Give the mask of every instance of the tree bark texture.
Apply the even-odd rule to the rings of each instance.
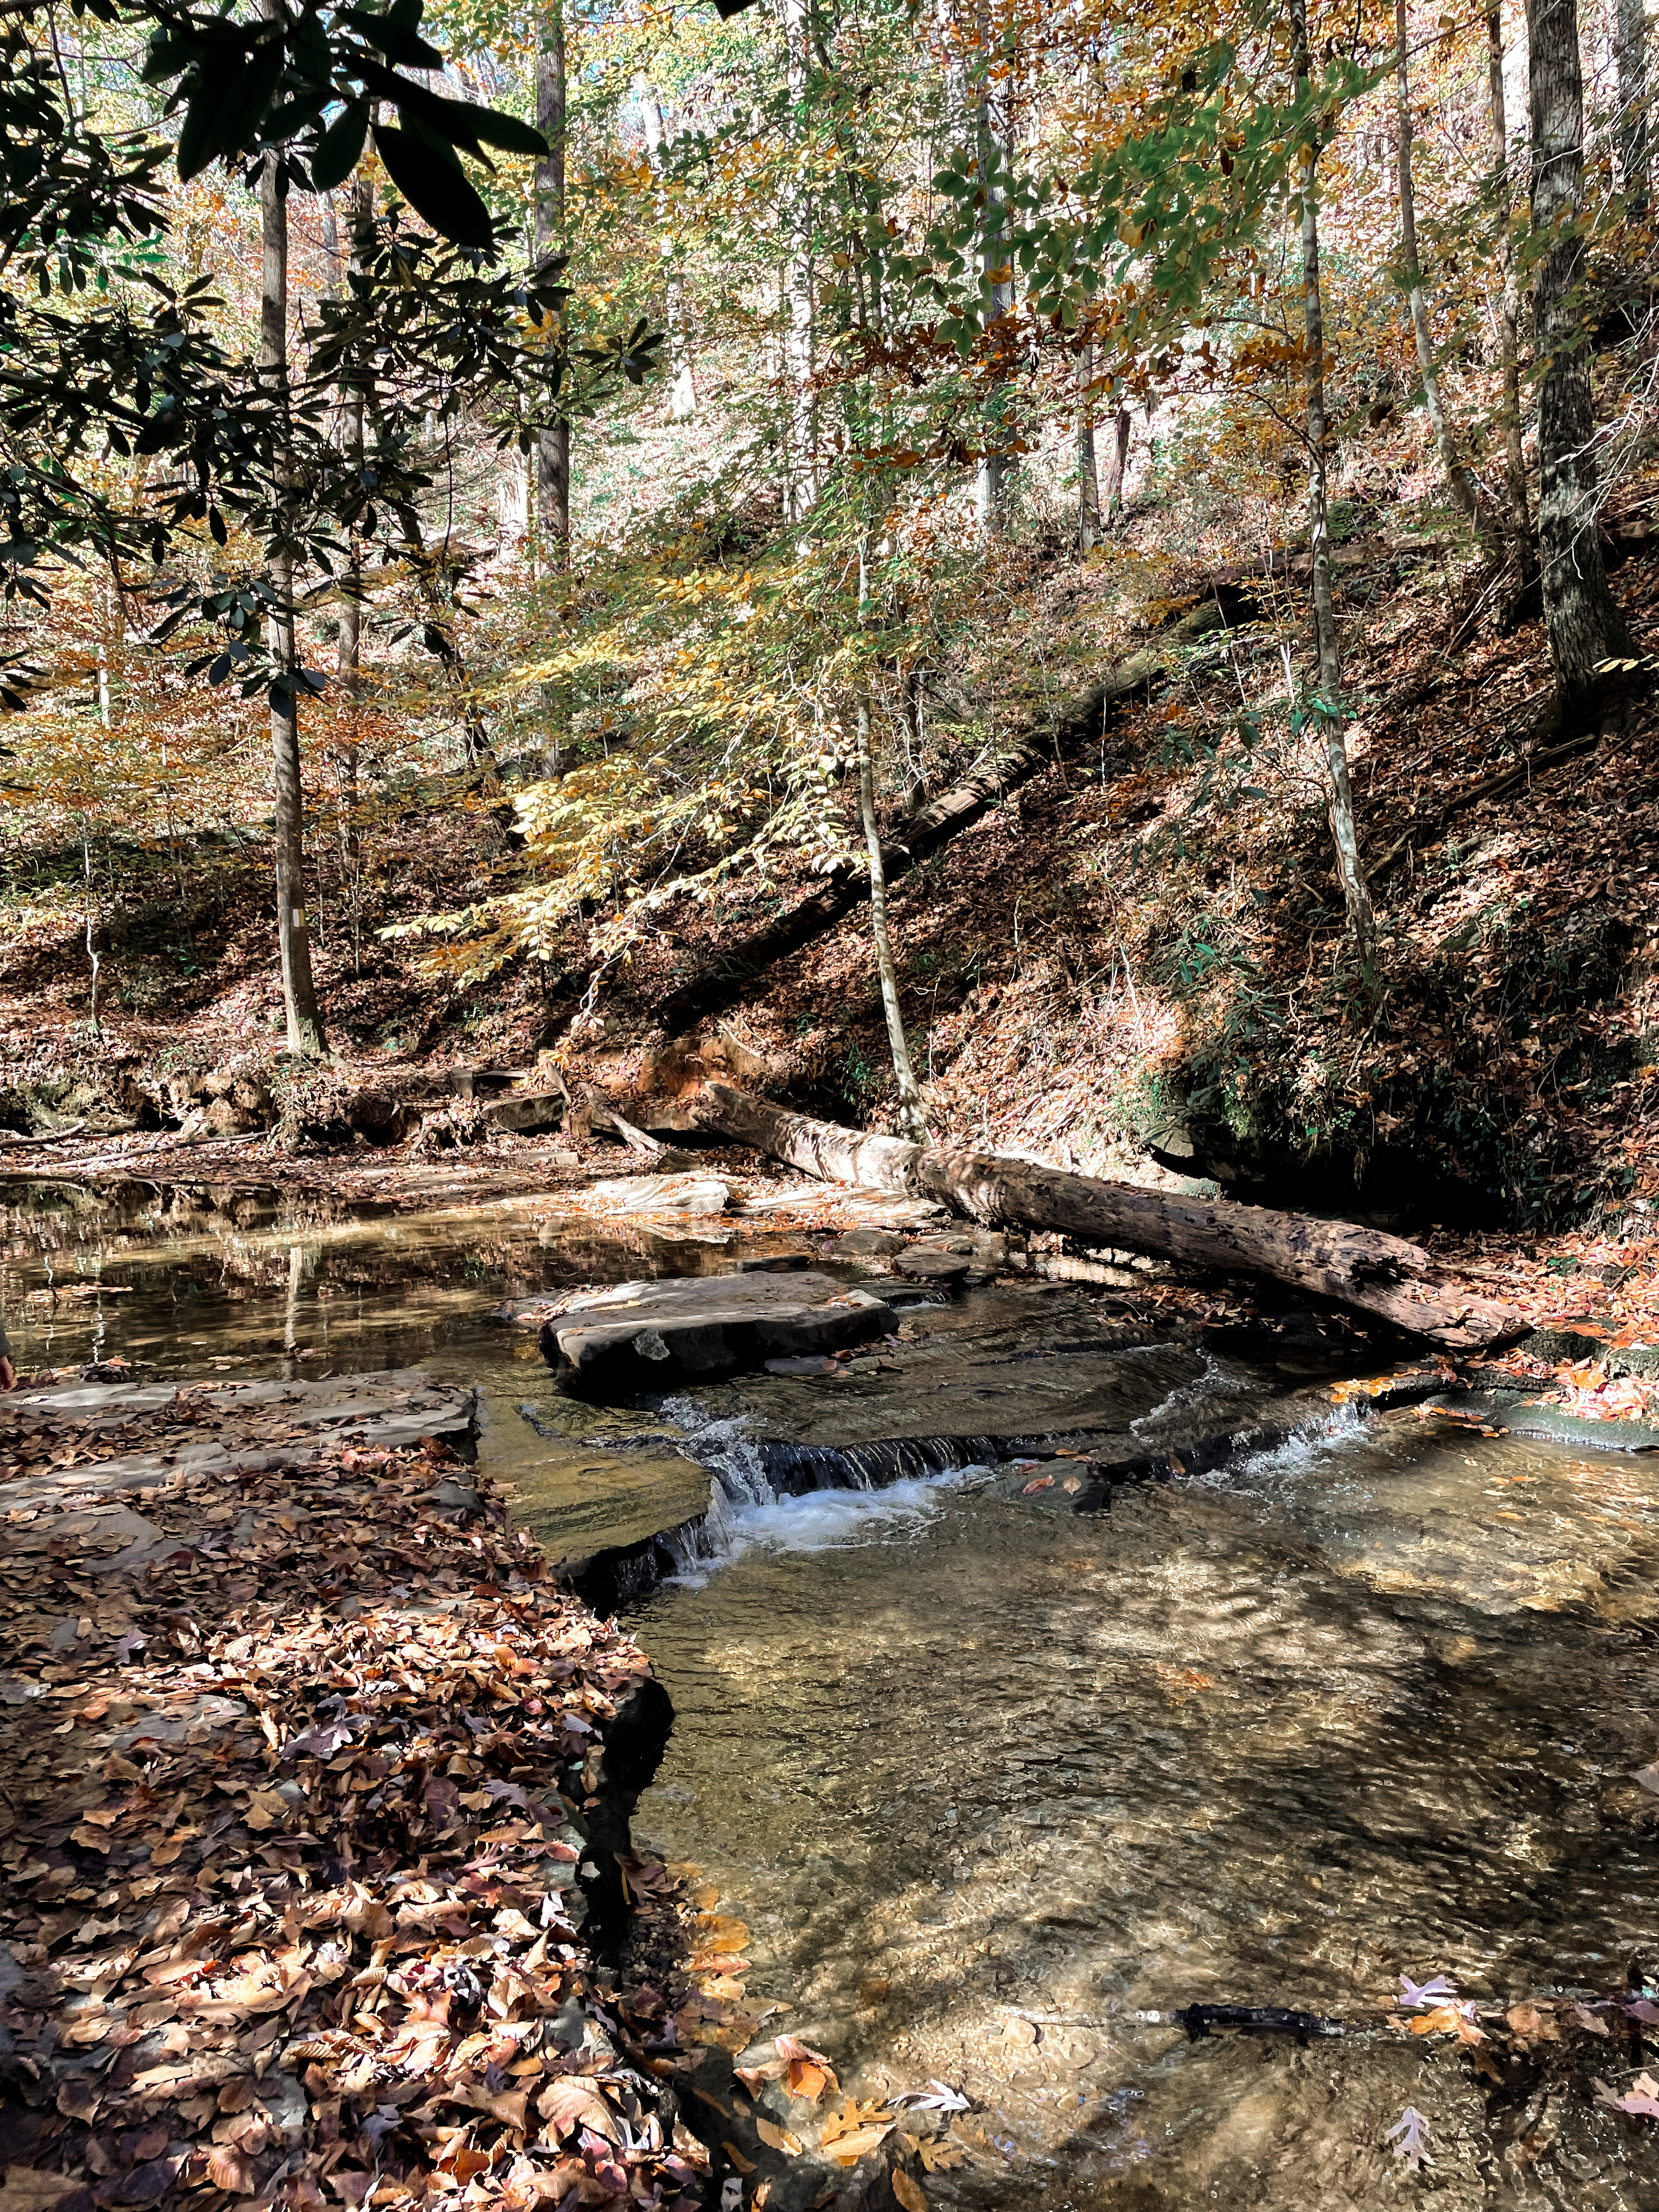
[[[1104,524],[1109,526],[1114,515],[1121,517],[1124,511],[1124,490],[1132,429],[1130,412],[1127,405],[1119,404],[1113,420],[1113,440],[1101,510]]]
[[[884,884],[889,886],[1000,804],[1022,785],[1081,747],[1101,741],[1115,709],[1164,678],[1172,650],[1227,625],[1218,606],[1208,602],[1171,627],[1161,641],[1118,665],[1103,684],[1074,699],[1053,722],[975,775],[921,807],[881,848]],[[676,989],[655,1011],[658,1024],[672,1037],[735,1005],[759,974],[835,927],[869,896],[868,872],[849,863],[825,884],[737,945],[717,952],[702,971]]]
[[[534,243],[538,264],[544,267],[557,250],[564,227],[566,197],[567,71],[565,29],[562,0],[553,0],[542,27],[535,73],[536,121],[550,149],[546,158],[537,164],[535,178]],[[553,569],[562,570],[568,566],[570,539],[570,425],[566,417],[541,430],[538,437],[538,519],[545,556]]]
[[[1629,632],[1607,585],[1597,527],[1598,489],[1589,349],[1584,322],[1585,259],[1581,230],[1584,107],[1577,0],[1528,0],[1533,232],[1538,249],[1534,295],[1536,353],[1539,364],[1538,434],[1540,462],[1539,544],[1543,605],[1563,719],[1590,720],[1609,688],[1598,664],[1634,652]]]
[[[1372,963],[1375,949],[1375,923],[1360,859],[1342,716],[1342,672],[1334,605],[1328,489],[1328,433],[1324,371],[1325,348],[1317,214],[1317,140],[1311,129],[1303,149],[1301,196],[1302,271],[1305,346],[1305,432],[1309,454],[1309,513],[1313,602],[1319,660],[1321,721],[1330,784],[1329,813],[1338,871],[1356,954],[1365,968]],[[1291,0],[1295,74],[1299,88],[1310,77],[1306,0]]]
[[[1453,1349],[1469,1350],[1517,1339],[1528,1325],[1514,1310],[1475,1294],[1412,1243],[1358,1226],[1223,1200],[1194,1200],[1065,1173],[1002,1156],[921,1147],[808,1119],[726,1085],[706,1082],[697,1097],[698,1124],[709,1133],[751,1146],[822,1179],[896,1191],[921,1191],[979,1222],[1058,1231],[1096,1246],[1127,1249],[1188,1266],[1264,1275],[1379,1318]]]
[[[1519,362],[1521,303],[1509,167],[1501,7],[1492,7],[1487,15],[1490,126],[1498,229],[1499,295],[1498,313],[1503,396],[1504,477],[1508,529],[1516,574],[1516,589],[1504,618],[1511,624],[1521,617],[1524,600],[1538,589],[1538,563],[1523,451]]]
[[[303,805],[298,720],[299,668],[295,645],[293,550],[289,533],[293,465],[283,428],[289,397],[288,339],[288,225],[280,149],[271,148],[264,157],[261,179],[262,259],[260,376],[277,415],[272,455],[276,514],[269,567],[275,600],[266,629],[274,671],[270,693],[273,758],[275,862],[278,930],[288,1047],[296,1055],[319,1056],[326,1050],[312,969],[304,890]]]

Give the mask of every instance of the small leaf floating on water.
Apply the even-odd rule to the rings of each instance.
[[[1415,2172],[1434,2162],[1427,2149],[1425,2138],[1429,2124],[1425,2118],[1414,2106],[1407,2106],[1399,2120],[1384,2131],[1383,2141],[1393,2144],[1394,2156],[1407,2160]]]
[[[1659,2119],[1659,2082],[1645,2071],[1638,2076],[1630,2091],[1619,2096],[1600,2078],[1593,2080],[1598,2103],[1630,2115]]]
[[[1437,1974],[1422,1984],[1417,1984],[1403,1972],[1399,1978],[1401,1993],[1399,2002],[1402,2008],[1416,2008],[1455,1996],[1455,1987],[1445,1976]]]
[[[894,2107],[908,2106],[916,2111],[938,2111],[943,2112],[958,2112],[970,2110],[970,2100],[940,2080],[932,2079],[927,2092],[903,2092],[890,2098],[886,2101]]]
[[[829,2057],[794,2037],[786,2034],[776,2037],[774,2048],[787,2068],[787,2086],[792,2095],[815,2104],[826,2088],[839,2094],[840,2087]]]

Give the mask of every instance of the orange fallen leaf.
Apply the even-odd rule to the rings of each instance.
[[[895,2169],[890,2177],[893,2195],[906,2212],[927,2212],[928,2200],[922,2186],[902,2170]]]

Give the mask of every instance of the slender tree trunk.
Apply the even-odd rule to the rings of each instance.
[[[1561,713],[1566,720],[1591,721],[1610,688],[1599,664],[1633,653],[1629,630],[1607,586],[1597,527],[1598,488],[1594,446],[1595,430],[1588,338],[1582,319],[1584,253],[1580,230],[1584,113],[1577,0],[1528,0],[1533,233],[1538,246],[1534,295],[1536,353],[1542,370],[1537,405],[1540,484],[1539,536],[1543,603]]]
[[[1406,0],[1395,0],[1396,27],[1397,186],[1402,241],[1402,263],[1425,403],[1451,495],[1489,550],[1495,551],[1491,522],[1483,511],[1471,475],[1459,459],[1445,413],[1422,277],[1416,236],[1413,164],[1413,128],[1410,106]]]
[[[1507,525],[1516,574],[1516,586],[1503,619],[1512,627],[1538,586],[1538,566],[1523,452],[1519,362],[1521,303],[1510,191],[1504,76],[1504,51],[1501,8],[1492,6],[1487,16],[1490,124],[1498,215],[1500,295],[1498,305],[1499,349],[1503,390],[1504,475]]]
[[[1646,110],[1645,20],[1644,0],[1618,0],[1616,32],[1618,94],[1620,112],[1617,137],[1620,190],[1625,193],[1630,216],[1638,222],[1646,217],[1649,201],[1648,122]]]
[[[978,55],[981,74],[975,103],[978,169],[982,196],[981,261],[983,312],[993,345],[1001,341],[994,328],[1012,309],[1014,293],[1006,234],[1005,190],[1000,179],[1006,159],[1006,119],[993,100],[988,74],[989,50],[988,32]],[[1001,534],[1007,520],[1006,480],[1012,461],[1000,447],[1008,432],[1002,415],[1008,400],[1007,388],[1000,386],[991,397],[994,412],[983,424],[982,435],[986,448],[978,464],[975,489],[976,509],[981,536],[988,540]],[[986,33],[987,18],[981,9],[981,30]]]
[[[566,210],[566,149],[567,119],[566,40],[562,0],[553,0],[543,26],[536,64],[535,88],[537,126],[548,143],[548,156],[536,166],[534,240],[538,263],[544,268],[562,240]],[[570,545],[570,426],[566,416],[538,434],[538,516],[544,556],[559,571],[568,566]]]
[[[901,1127],[910,1141],[926,1145],[927,1135],[924,1106],[913,1067],[903,1021],[887,913],[885,866],[876,805],[872,736],[872,712],[867,683],[860,672],[855,704],[860,814],[868,853],[872,933],[897,1094]],[[862,629],[867,603],[868,534],[860,544],[860,621]]]
[[[1113,418],[1113,445],[1108,461],[1107,476],[1101,509],[1105,526],[1109,527],[1115,514],[1121,516],[1124,507],[1124,488],[1132,432],[1131,413],[1127,406],[1120,404]]]
[[[1337,867],[1356,952],[1363,966],[1370,968],[1375,954],[1375,922],[1359,856],[1343,722],[1341,663],[1334,605],[1328,490],[1328,435],[1324,377],[1324,342],[1317,210],[1316,174],[1319,144],[1312,128],[1304,145],[1301,192],[1301,241],[1305,346],[1305,428],[1310,459],[1309,507],[1313,603],[1319,658],[1319,713],[1331,786],[1329,808]],[[1295,74],[1300,89],[1310,74],[1305,0],[1291,0]]]
[[[279,149],[266,153],[261,182],[263,253],[259,371],[280,418],[272,459],[278,502],[270,565],[275,603],[267,627],[274,672],[270,691],[274,772],[276,872],[278,927],[289,1050],[305,1057],[320,1056],[326,1049],[313,975],[304,896],[303,805],[298,720],[299,675],[295,628],[295,570],[287,502],[292,495],[292,462],[282,423],[288,404],[288,227]]]
[[[812,385],[816,369],[814,237],[816,210],[813,198],[804,177],[798,176],[782,214],[787,258],[783,286],[785,327],[782,346],[785,417],[784,507],[787,520],[804,521],[817,500],[816,413]],[[810,138],[807,94],[811,52],[811,0],[781,0],[781,13],[790,92],[792,138],[804,161]]]
[[[1080,357],[1076,430],[1079,497],[1079,547],[1086,554],[1097,545],[1100,538],[1101,500],[1097,462],[1093,380],[1095,349],[1092,341],[1084,346]]]
[[[695,414],[697,404],[685,301],[685,285],[672,240],[665,234],[659,243],[664,276],[665,320],[670,367],[670,410],[673,419],[686,420]],[[666,128],[660,100],[654,86],[641,79],[638,88],[650,167],[660,175]]]

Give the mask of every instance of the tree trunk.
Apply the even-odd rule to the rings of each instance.
[[[1362,1227],[1223,1200],[1193,1200],[1054,1170],[1002,1156],[923,1148],[807,1119],[721,1083],[705,1083],[697,1097],[697,1123],[705,1132],[758,1150],[820,1178],[898,1191],[918,1189],[981,1223],[1058,1230],[1094,1246],[1133,1249],[1191,1267],[1266,1275],[1461,1351],[1516,1340],[1528,1325],[1514,1310],[1476,1295],[1412,1243]]]
[[[1132,432],[1131,416],[1127,405],[1119,404],[1113,420],[1113,444],[1108,464],[1107,479],[1103,497],[1102,512],[1104,525],[1109,527],[1114,516],[1121,516],[1124,510],[1124,488]]]
[[[1516,575],[1516,589],[1501,620],[1510,629],[1522,618],[1538,588],[1538,565],[1523,453],[1519,363],[1520,295],[1509,173],[1501,8],[1492,7],[1487,15],[1490,123],[1498,222],[1498,248],[1501,290],[1498,306],[1499,349],[1503,389],[1504,474],[1508,528]]]
[[[538,265],[544,268],[560,244],[565,220],[567,102],[565,29],[562,0],[552,0],[543,27],[535,72],[536,121],[549,146],[548,156],[536,166],[535,178],[534,243]],[[570,425],[567,416],[540,431],[538,439],[538,521],[544,554],[552,568],[562,571],[568,566],[570,545]]]
[[[674,420],[686,420],[696,413],[696,398],[685,304],[685,286],[672,240],[666,234],[659,241],[664,276],[665,319],[670,369],[670,412]],[[654,87],[641,79],[638,88],[650,166],[654,173],[660,174],[666,127],[660,100]]]
[[[989,343],[999,344],[1002,335],[994,327],[1012,313],[1014,294],[1006,233],[1005,190],[1000,179],[1005,160],[1006,118],[998,113],[990,93],[988,32],[981,9],[981,43],[978,58],[981,75],[975,105],[978,167],[982,198],[981,260],[982,307]],[[975,504],[981,537],[988,540],[1002,534],[1007,518],[1006,480],[1012,462],[1001,447],[1008,434],[1002,411],[1007,402],[1007,386],[1002,386],[991,396],[997,414],[984,422],[981,434],[985,447],[976,471]]]
[[[1580,230],[1584,113],[1577,0],[1528,0],[1533,233],[1540,250],[1534,280],[1535,349],[1542,371],[1537,403],[1540,484],[1539,531],[1542,596],[1561,715],[1565,721],[1592,721],[1612,688],[1599,664],[1635,652],[1627,627],[1607,586],[1599,537],[1594,411],[1588,337],[1582,320],[1584,250]]]
[[[868,878],[872,934],[897,1093],[901,1125],[912,1142],[926,1145],[927,1133],[923,1103],[912,1064],[902,1012],[886,906],[884,857],[876,810],[870,700],[867,686],[860,677],[855,708],[860,814],[868,854]],[[860,545],[860,608],[866,599],[866,550]]]
[[[816,205],[804,182],[796,179],[782,215],[787,257],[783,286],[785,326],[781,351],[784,389],[784,509],[786,520],[798,524],[806,519],[817,500],[816,410],[812,385],[816,367],[814,237]],[[810,137],[807,98],[811,52],[811,0],[781,0],[781,18],[785,41],[793,143],[804,154]]]
[[[1093,382],[1095,349],[1091,342],[1084,346],[1079,362],[1079,383],[1076,428],[1079,502],[1079,540],[1080,550],[1086,554],[1096,547],[1100,538],[1101,501],[1097,461]]]
[[[303,808],[297,708],[299,687],[294,605],[295,570],[288,506],[292,495],[293,464],[283,427],[288,403],[288,228],[280,149],[271,148],[264,157],[261,177],[262,262],[260,377],[279,414],[271,469],[276,493],[276,514],[270,563],[275,604],[268,622],[268,642],[274,666],[270,691],[274,775],[274,832],[278,929],[289,1050],[308,1058],[327,1051],[313,982],[304,895]]]
[[[1302,265],[1305,343],[1305,426],[1310,462],[1309,505],[1313,601],[1318,647],[1320,688],[1316,710],[1322,727],[1331,787],[1329,811],[1338,869],[1357,957],[1368,970],[1375,961],[1375,925],[1360,861],[1343,723],[1341,661],[1334,615],[1328,514],[1323,325],[1316,198],[1317,136],[1312,126],[1304,144],[1301,194]],[[1291,0],[1294,74],[1300,89],[1310,74],[1305,0]]]
[[[1495,553],[1493,534],[1469,471],[1461,464],[1445,414],[1419,262],[1415,222],[1413,162],[1413,128],[1410,104],[1406,0],[1395,0],[1397,46],[1396,64],[1397,186],[1402,241],[1402,265],[1425,406],[1451,495],[1490,552]]]
[[[1617,139],[1620,188],[1626,197],[1628,216],[1637,223],[1645,220],[1649,201],[1648,127],[1646,112],[1644,0],[1617,0],[1617,81],[1620,115]]]

